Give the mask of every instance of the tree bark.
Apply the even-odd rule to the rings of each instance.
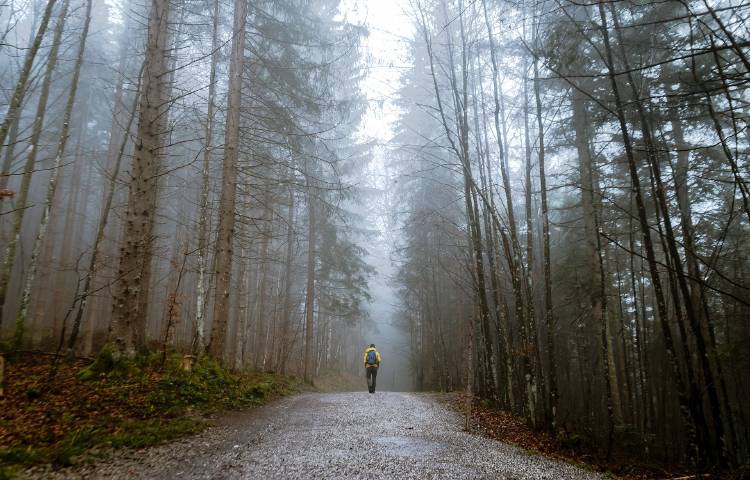
[[[140,98],[141,83],[143,68],[138,75],[138,81],[130,111],[129,117],[124,130],[109,177],[109,181],[106,187],[106,195],[97,225],[97,230],[91,253],[78,308],[76,312],[67,345],[67,357],[72,358],[82,322],[83,317],[86,313],[90,298],[93,293],[92,284],[99,266],[99,257],[101,253],[101,245],[104,239],[107,226],[109,222],[109,217],[112,206],[125,149],[129,141],[129,134],[135,118]]]
[[[679,117],[676,104],[672,104],[669,109],[669,117],[672,128],[677,154],[677,162],[673,171],[676,197],[680,213],[680,222],[682,229],[683,241],[690,288],[690,300],[707,337],[710,350],[710,358],[713,362],[717,380],[721,393],[724,409],[725,423],[736,454],[739,442],[736,431],[732,408],[729,402],[729,396],[721,358],[717,353],[716,339],[702,280],[703,276],[697,256],[689,192],[689,147],[684,137],[682,125],[682,121]]]
[[[169,100],[165,98],[168,88],[166,84],[168,64],[167,58],[168,50],[167,41],[170,0],[152,0],[148,24],[147,46],[143,77],[144,90],[141,96],[135,155],[132,168],[123,236],[120,245],[120,259],[117,275],[118,280],[114,289],[112,319],[109,338],[116,353],[131,356],[145,346],[144,330],[148,307],[147,303],[154,238],[154,229],[158,190],[158,180],[161,170]]]
[[[271,229],[272,219],[273,213],[266,207],[262,220],[265,224],[262,233],[260,252],[260,280],[257,294],[258,296],[257,321],[256,325],[257,329],[256,341],[254,347],[254,367],[262,371],[265,369],[265,360],[267,345],[266,337],[267,319],[267,304],[266,306],[269,262],[269,246],[272,234]],[[270,199],[266,198],[264,203],[268,206]]]
[[[206,301],[208,297],[206,286],[206,272],[208,264],[208,211],[210,180],[210,164],[212,152],[212,142],[214,123],[216,72],[219,54],[218,37],[219,13],[219,0],[214,0],[211,52],[211,64],[210,68],[207,113],[206,121],[202,170],[202,178],[198,227],[198,276],[196,288],[196,303],[195,336],[193,347],[194,353],[202,353],[205,342],[205,319]]]
[[[304,356],[304,366],[303,375],[306,382],[311,383],[315,365],[313,364],[314,320],[315,290],[316,242],[316,228],[315,205],[310,191],[309,178],[308,181],[308,191],[307,195],[308,205],[308,244],[307,267],[307,278],[305,308],[305,333]]]
[[[541,98],[538,59],[535,55],[533,60],[534,80],[534,90],[538,135],[538,154],[542,223],[542,230],[544,293],[544,315],[546,331],[546,348],[549,365],[548,384],[549,409],[547,413],[548,421],[551,429],[554,433],[556,429],[557,401],[558,394],[557,390],[555,344],[555,322],[553,313],[552,292],[550,234],[550,227],[545,166],[545,154],[544,127],[542,113],[542,105]],[[531,265],[529,261],[529,276],[531,273]],[[534,36],[536,40],[536,31]],[[540,344],[537,349],[541,348]]]
[[[215,273],[216,282],[213,321],[208,351],[215,359],[223,359],[229,310],[235,216],[237,172],[243,68],[244,64],[245,36],[247,13],[247,0],[235,0],[232,48],[229,77],[229,89],[223,165],[222,166],[222,187],[220,200]]]
[[[634,97],[636,109],[641,126],[641,130],[646,148],[646,155],[652,170],[656,184],[656,198],[664,219],[663,223],[666,236],[665,240],[668,254],[672,259],[679,291],[682,296],[686,314],[695,342],[698,351],[697,356],[702,372],[710,406],[714,433],[719,443],[708,448],[706,453],[710,456],[716,455],[720,463],[726,462],[725,442],[722,412],[716,382],[713,371],[709,362],[710,348],[701,328],[697,313],[693,304],[689,287],[683,269],[683,262],[678,250],[672,226],[671,215],[666,196],[666,191],[661,172],[661,162],[652,135],[652,129],[638,91],[623,44],[621,29],[616,11],[610,5],[615,31],[618,37],[622,60],[627,72],[627,77]],[[679,295],[673,295],[675,303],[679,302]]]
[[[25,57],[23,66],[19,74],[7,112],[0,127],[0,153],[6,140],[12,124],[17,121],[20,114],[24,98],[27,91],[33,63],[40,47],[52,15],[53,9],[58,0],[48,0],[40,23],[32,43]],[[0,299],[0,305],[2,305],[2,299]]]
[[[523,266],[518,238],[506,153],[503,147],[503,131],[500,124],[499,71],[493,34],[485,0],[482,0],[483,11],[490,49],[494,106],[493,115],[497,141],[501,177],[505,194],[507,220],[507,226],[510,237],[510,244],[505,246],[506,255],[511,275],[511,281],[514,293],[515,312],[521,331],[523,375],[525,379],[525,408],[528,420],[535,426],[537,413],[536,409],[537,391],[535,369],[532,358],[538,345],[534,345],[536,320],[532,318],[534,311],[527,311],[527,306],[524,300],[523,277]]]
[[[25,164],[15,208],[10,239],[6,246],[4,260],[0,274],[0,326],[6,314],[5,309],[7,292],[15,264],[17,253],[17,247],[21,237],[24,216],[28,207],[27,203],[39,148],[39,144],[42,134],[50,90],[58,58],[59,50],[70,1],[64,0],[56,25],[39,97],[30,140],[30,149]],[[16,324],[14,344],[20,347],[18,343],[23,335],[23,323]],[[15,98],[15,93],[5,121],[12,121],[17,113],[13,111]],[[4,142],[7,135],[4,122],[0,129],[0,145]],[[43,26],[49,21],[46,11]],[[39,36],[32,47],[33,52],[34,44],[38,48],[37,41],[42,41]],[[27,80],[23,78],[23,71],[19,83],[23,80],[24,86]],[[50,1],[47,6],[49,11],[54,2]]]
[[[286,371],[286,366],[290,347],[289,330],[291,323],[291,313],[292,309],[291,302],[292,273],[294,249],[294,226],[295,204],[295,197],[293,189],[289,187],[289,201],[287,225],[285,264],[284,267],[284,291],[282,299],[282,321],[279,350],[279,372],[283,375]]]
[[[660,325],[671,370],[677,384],[679,404],[686,423],[690,444],[695,442],[695,427],[700,415],[694,402],[689,401],[686,383],[681,371],[676,354],[674,342],[670,328],[666,303],[657,263],[641,186],[638,170],[618,84],[616,77],[607,21],[603,3],[598,3],[598,7],[601,24],[601,31],[605,49],[605,62],[615,102],[615,108],[623,140],[631,181],[632,188],[634,192],[637,211],[650,276],[655,299],[658,319]]]
[[[17,345],[21,345],[32,288],[35,280],[39,258],[50,220],[60,171],[68,140],[71,120],[75,101],[91,18],[92,0],[88,0],[86,4],[86,11],[83,29],[80,36],[79,47],[68,97],[63,116],[62,127],[57,146],[47,190],[44,208],[40,225],[34,244],[28,272],[17,319],[15,340]],[[61,16],[66,13],[68,4],[66,0]]]
[[[9,129],[7,149],[4,153],[4,157],[2,167],[0,171],[0,190],[5,190],[7,187],[15,154],[15,147],[18,140],[18,133],[20,120],[19,116],[16,116]]]

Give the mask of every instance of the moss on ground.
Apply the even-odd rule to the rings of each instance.
[[[156,445],[199,432],[209,425],[201,416],[210,413],[256,406],[272,399],[298,391],[302,384],[294,378],[255,372],[230,372],[208,357],[200,357],[189,372],[181,368],[181,356],[176,354],[167,357],[163,365],[159,355],[138,358],[130,360],[117,359],[106,349],[92,361],[61,365],[54,382],[48,385],[49,357],[28,356],[10,363],[6,397],[0,400],[0,480],[11,478],[22,469],[33,465],[50,464],[56,467],[68,466],[85,458],[96,457],[117,448],[141,448]]]

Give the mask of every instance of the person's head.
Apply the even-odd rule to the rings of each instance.
[[[375,348],[375,344],[370,344],[369,348],[370,347],[371,348]]]

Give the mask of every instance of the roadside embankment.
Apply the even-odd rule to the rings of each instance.
[[[69,363],[61,360],[53,367],[54,356],[36,353],[26,353],[12,360],[6,359],[4,395],[0,400],[0,479],[9,478],[29,466],[44,464],[61,467],[95,458],[105,457],[116,448],[139,448],[160,444],[201,431],[211,424],[210,419],[215,413],[260,405],[273,399],[299,391],[302,384],[295,378],[256,372],[230,372],[209,358],[188,359],[176,354],[164,358],[160,355],[117,361],[105,350],[95,359],[79,359]]]

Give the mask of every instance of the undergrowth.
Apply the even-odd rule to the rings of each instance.
[[[294,378],[254,372],[230,372],[208,357],[199,357],[189,372],[181,368],[181,356],[176,354],[167,357],[163,366],[160,355],[138,357],[134,359],[118,359],[105,348],[93,361],[62,364],[52,384],[47,383],[50,358],[28,355],[9,364],[5,398],[0,399],[0,480],[11,477],[23,468],[40,464],[50,464],[54,467],[64,467],[86,459],[99,457],[116,448],[142,448],[167,442],[183,436],[199,432],[209,425],[204,416],[211,413],[254,406],[298,390],[301,384]]]

